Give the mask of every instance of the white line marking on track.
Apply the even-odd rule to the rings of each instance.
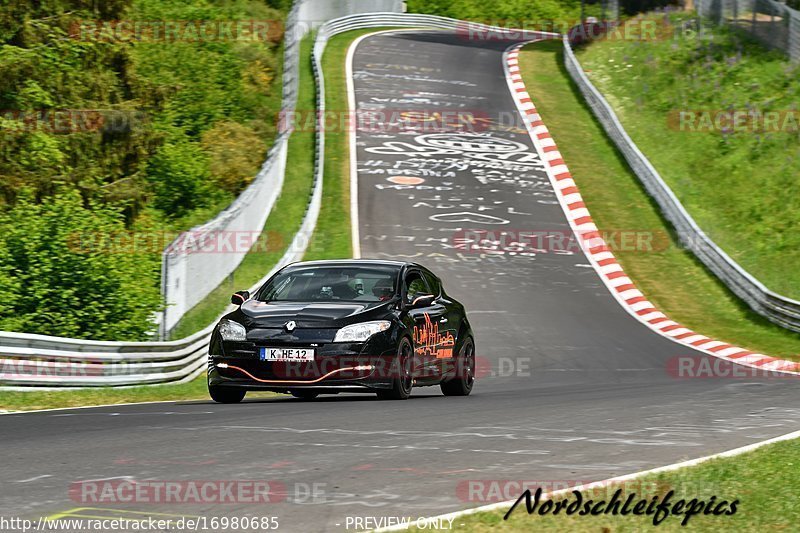
[[[20,483],[26,483],[46,478],[53,477],[52,475],[47,474],[45,475],[41,475],[30,478],[15,481],[15,482]]]
[[[350,212],[352,257],[356,259],[361,258],[358,201],[358,180],[356,134],[355,120],[349,131],[349,155],[350,177]],[[357,114],[353,76],[353,58],[357,47],[363,39],[375,33],[370,33],[356,39],[349,47],[345,64],[346,72],[346,83],[348,94],[349,115],[354,118]]]
[[[582,491],[599,484],[606,486],[611,483],[617,483],[634,479],[648,475],[672,471],[697,465],[713,459],[733,457],[741,454],[746,453],[767,445],[782,441],[800,438],[800,430],[763,441],[727,451],[660,467],[578,486],[543,494],[542,500],[551,499],[557,496],[570,493],[574,490]],[[517,500],[510,500],[488,505],[435,516],[427,519],[434,520],[439,519],[450,520],[463,516],[474,514],[479,512],[492,511],[509,507]],[[408,527],[400,526],[392,526],[373,530],[374,533],[403,530]]]
[[[173,400],[157,401],[135,402],[125,403],[107,404],[84,406],[63,407],[32,410],[0,411],[0,415],[14,415],[29,414],[47,412],[71,410],[117,407],[136,405],[163,404],[170,403],[174,404],[178,402],[191,401],[197,401],[203,399],[196,399],[192,400]]]

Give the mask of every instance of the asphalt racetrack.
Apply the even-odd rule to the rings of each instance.
[[[371,395],[340,395],[306,403],[289,397],[222,406],[208,401],[123,406],[0,416],[0,435],[4,459],[0,515],[32,517],[82,513],[75,508],[93,507],[94,516],[135,516],[135,512],[195,516],[277,516],[282,531],[340,531],[353,524],[352,517],[430,516],[489,503],[479,494],[464,490],[470,480],[590,481],[652,468],[749,444],[799,429],[800,416],[794,379],[680,379],[669,370],[671,361],[691,351],[652,332],[631,317],[613,298],[581,252],[485,253],[460,247],[469,232],[502,229],[570,235],[567,222],[526,133],[505,127],[498,118],[517,113],[505,79],[502,53],[509,43],[469,41],[451,33],[421,31],[376,34],[360,41],[353,58],[354,97],[360,110],[398,109],[408,111],[463,110],[488,119],[481,134],[437,133],[414,134],[378,128],[361,130],[357,136],[359,227],[362,258],[411,258],[439,273],[448,291],[466,305],[475,333],[481,373],[471,397],[446,399],[437,388],[416,389],[408,402],[379,402]],[[100,480],[268,480],[283,488],[273,504],[192,504],[136,503],[94,505],[69,492],[75,481]]]

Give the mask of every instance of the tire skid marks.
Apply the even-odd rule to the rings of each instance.
[[[401,450],[439,450],[451,452],[462,452],[534,455],[550,455],[552,451],[545,449],[532,449],[524,448],[500,449],[501,443],[550,442],[558,442],[559,446],[574,442],[587,442],[617,446],[623,445],[657,447],[665,446],[669,447],[680,446],[693,447],[703,445],[695,441],[673,440],[669,441],[644,435],[633,436],[619,432],[570,430],[566,432],[556,430],[534,431],[521,427],[516,430],[502,429],[495,431],[479,431],[466,428],[462,431],[385,430],[351,430],[340,428],[298,428],[271,426],[217,425],[213,426],[183,427],[170,427],[171,431],[238,431],[250,431],[279,434],[283,433],[305,435],[357,436],[367,438],[385,437],[388,441],[376,443],[375,447],[379,448],[392,447]],[[459,445],[459,439],[477,439],[493,443],[493,448],[469,448]],[[394,445],[387,443],[394,438],[415,438],[427,443],[423,445],[411,445],[406,443]],[[305,441],[308,446],[333,447],[348,447],[351,443],[319,442]]]

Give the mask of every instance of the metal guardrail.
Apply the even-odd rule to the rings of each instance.
[[[577,86],[597,119],[622,154],[649,194],[658,204],[663,215],[675,228],[681,242],[736,295],[743,300],[756,312],[774,323],[791,330],[800,332],[800,302],[785,297],[770,290],[745,270],[706,235],[695,222],[647,158],[630,138],[609,104],[587,77],[565,37],[564,39],[564,61],[566,69]]]
[[[206,369],[208,343],[214,323],[203,330],[183,339],[165,342],[119,342],[73,339],[21,333],[0,332],[0,390],[24,390],[105,386],[127,386],[190,381]],[[580,88],[598,118],[664,212],[685,240],[700,258],[738,295],[771,320],[791,329],[800,329],[800,302],[789,300],[769,291],[743,270],[703,234],[647,160],[630,140],[608,104],[588,80],[565,41],[565,60],[567,69]],[[318,125],[321,131],[325,107],[325,85],[321,62],[328,41],[333,35],[357,29],[381,27],[408,27],[453,30],[485,30],[493,32],[513,31],[518,39],[526,36],[518,31],[427,15],[384,13],[370,13],[331,20],[320,27],[314,44],[312,63],[317,85]],[[303,223],[289,248],[276,267],[252,288],[258,287],[275,270],[302,257],[315,226],[322,198],[325,140],[323,135],[317,135],[314,188]]]
[[[782,51],[787,54],[792,61],[796,62],[800,61],[800,12],[774,0],[696,0],[695,7],[697,13],[712,20],[718,24],[727,24],[746,31],[768,46]]]

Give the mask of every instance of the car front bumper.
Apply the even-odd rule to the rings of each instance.
[[[253,390],[284,392],[294,389],[312,389],[320,391],[370,391],[391,388],[394,370],[395,352],[393,343],[384,338],[361,343],[322,343],[317,345],[301,344],[283,344],[278,346],[286,348],[313,348],[315,352],[314,362],[275,362],[259,360],[260,345],[255,343],[220,342],[208,357],[208,382],[210,386],[241,387]]]

